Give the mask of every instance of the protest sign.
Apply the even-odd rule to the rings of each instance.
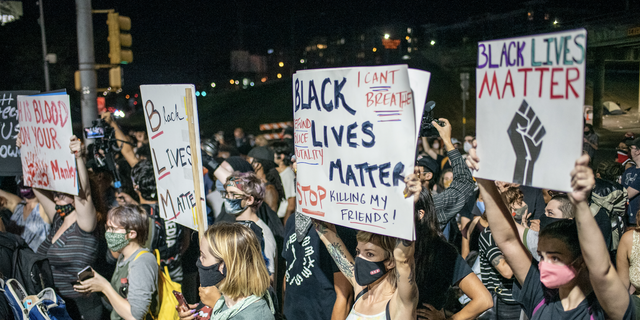
[[[576,159],[581,155],[583,138],[583,120],[582,116],[585,90],[586,30],[579,29],[561,32],[482,42],[478,43],[478,63],[476,73],[476,88],[477,100],[476,127],[478,143],[478,155],[482,161],[476,177],[518,183],[524,185],[563,191],[571,191],[570,174]]]
[[[414,102],[422,109],[430,77],[418,72],[416,87],[420,86],[420,101],[416,101],[409,81],[408,68],[404,65],[326,69],[298,71],[293,77],[294,140],[297,165],[296,210],[313,218],[356,229],[410,240],[414,240],[413,217],[413,200],[402,195],[405,188],[404,178],[413,172],[417,134]]]
[[[21,144],[21,158],[25,185],[34,187],[77,195],[78,191],[75,156],[71,153],[69,147],[70,139],[73,134],[71,121],[69,97],[65,92],[55,92],[45,94],[28,96],[22,95],[17,96]]]
[[[143,105],[157,188],[158,203],[161,217],[168,221],[172,221],[195,230],[206,229],[206,220],[202,219],[205,195],[201,176],[194,176],[194,171],[202,175],[203,170],[200,162],[194,163],[193,159],[201,159],[199,134],[190,134],[190,130],[194,133],[200,133],[197,117],[197,108],[195,104],[195,87],[191,85],[144,85],[140,87]],[[191,119],[187,116],[191,114],[196,115]],[[193,169],[195,163],[196,170]]]
[[[38,91],[0,91],[0,121],[1,125],[0,130],[0,176],[18,176],[22,175],[22,167],[20,155],[20,150],[16,146],[16,139],[19,132],[17,100],[17,95],[27,95],[38,94]]]

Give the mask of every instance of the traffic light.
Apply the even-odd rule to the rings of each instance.
[[[121,66],[116,66],[118,67],[114,67],[110,68],[109,73],[109,86],[113,89],[117,89],[115,90],[122,88],[122,75]]]
[[[109,31],[108,39],[110,48],[109,55],[111,64],[125,64],[133,62],[133,54],[131,50],[122,47],[131,47],[132,41],[131,34],[125,33],[121,33],[121,31],[129,31],[131,28],[131,20],[129,17],[121,16],[117,13],[113,12],[108,13],[107,23]]]

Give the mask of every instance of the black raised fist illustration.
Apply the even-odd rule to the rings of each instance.
[[[538,158],[542,147],[542,140],[546,133],[544,127],[535,113],[524,99],[521,105],[515,115],[507,131],[516,156],[516,161],[513,179],[513,182],[526,185],[531,185],[533,174],[534,165]]]

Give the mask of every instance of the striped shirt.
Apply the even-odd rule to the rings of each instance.
[[[77,273],[87,266],[93,265],[96,260],[98,251],[98,240],[94,234],[85,232],[78,226],[77,222],[73,223],[57,240],[54,244],[51,243],[53,237],[62,225],[63,219],[56,213],[53,222],[51,231],[49,235],[39,248],[37,253],[44,255],[48,258],[50,263],[56,288],[62,297],[67,298],[79,298],[84,296],[80,293],[74,291],[72,282],[77,281]]]
[[[450,159],[453,173],[453,180],[449,188],[440,193],[433,195],[433,200],[437,215],[441,228],[444,228],[446,224],[460,212],[473,192],[475,184],[470,171],[466,165],[459,151],[455,149],[448,152],[447,155]]]
[[[488,227],[481,232],[479,239],[479,254],[481,274],[481,278],[483,285],[491,292],[496,292],[502,301],[516,303],[512,295],[513,279],[506,279],[494,268],[491,262],[495,259],[499,259],[503,254],[497,246],[491,234],[490,228]]]

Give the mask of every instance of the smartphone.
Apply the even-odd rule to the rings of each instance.
[[[177,300],[179,304],[179,306],[183,306],[187,308],[188,310],[188,305],[182,293],[175,290],[174,289],[173,293]]]
[[[90,266],[87,266],[79,272],[78,272],[77,276],[79,281],[84,281],[86,280],[94,277],[94,275],[93,271]]]
[[[85,129],[84,127],[85,138],[88,139],[103,138],[104,136],[104,129],[101,127],[86,127]]]

